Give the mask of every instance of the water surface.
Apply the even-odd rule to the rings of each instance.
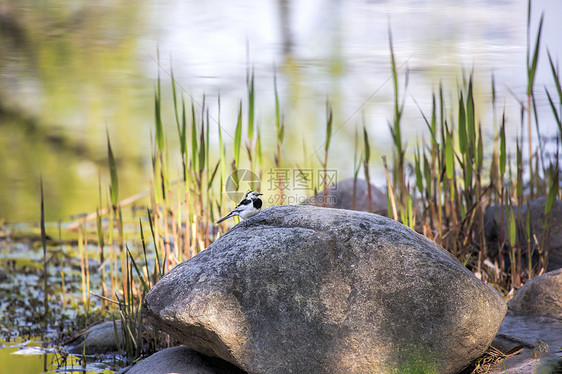
[[[0,217],[13,221],[38,220],[39,177],[44,176],[47,220],[66,220],[72,214],[94,211],[99,204],[99,184],[101,179],[103,201],[107,199],[106,133],[110,134],[119,164],[122,199],[149,188],[154,84],[160,71],[165,95],[165,124],[170,145],[176,144],[175,124],[171,114],[169,76],[172,67],[184,98],[201,105],[203,93],[216,121],[216,97],[221,94],[222,111],[221,122],[230,152],[238,103],[246,94],[246,72],[249,65],[256,73],[257,117],[267,150],[273,146],[273,70],[277,73],[287,128],[285,144],[288,167],[307,160],[317,162],[312,150],[322,146],[325,102],[328,97],[334,108],[337,139],[333,146],[331,166],[338,169],[342,178],[352,175],[354,133],[364,112],[373,140],[374,179],[383,181],[379,155],[391,152],[388,122],[392,120],[392,85],[390,80],[389,27],[392,32],[397,63],[403,80],[408,70],[408,89],[400,91],[405,103],[404,126],[409,149],[423,136],[429,136],[416,103],[428,113],[432,94],[442,81],[448,95],[452,95],[463,70],[476,72],[475,90],[485,133],[494,132],[490,109],[490,76],[495,74],[500,110],[505,106],[512,138],[520,133],[518,101],[525,99],[526,79],[525,75],[527,4],[525,0],[467,1],[446,0],[352,1],[316,0],[303,2],[283,0],[229,2],[224,0],[198,1],[137,1],[134,6],[124,1],[82,2],[55,0],[41,2],[0,0],[0,174]],[[551,0],[533,1],[531,29],[535,32],[541,11],[545,14],[543,45],[548,47],[555,59],[562,54],[560,41],[562,2]],[[543,48],[536,85],[541,128],[549,136],[556,133],[544,91],[545,84],[553,91],[547,59]],[[309,142],[307,156],[302,152],[302,137]]]

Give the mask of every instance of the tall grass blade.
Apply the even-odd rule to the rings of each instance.
[[[261,131],[258,125],[257,131],[257,135],[255,153],[256,151],[258,164],[261,167],[259,168],[263,168],[263,154],[262,150]]]
[[[459,147],[461,154],[465,154],[467,150],[467,142],[466,117],[463,94],[460,91],[459,105],[458,112],[459,110],[458,121],[458,133]]]
[[[559,172],[560,172],[557,161],[555,171],[552,167],[549,174],[549,184],[548,193],[545,205],[545,215],[548,216],[552,208],[553,204],[557,197],[559,192]]]
[[[368,135],[365,123],[363,123],[363,129],[364,151],[364,168],[365,176],[367,184],[367,194],[368,202],[369,206],[368,207],[370,212],[374,211],[373,210],[372,197],[369,169],[370,155],[371,155],[370,151],[370,147]]]
[[[454,158],[453,141],[452,134],[447,131],[446,141],[445,148],[445,159],[446,171],[447,179],[451,180],[452,178],[453,180],[454,172]]]
[[[158,77],[157,86],[155,92],[154,102],[155,106],[155,134],[157,149],[162,152],[164,148],[164,137],[162,120],[161,113],[161,97],[160,76],[159,72]]]
[[[502,122],[500,130],[500,144],[499,165],[500,173],[501,179],[502,177],[501,183],[503,183],[503,178],[505,174],[506,166],[506,148],[505,125],[505,111],[502,116]]]
[[[43,286],[44,298],[43,302],[44,310],[44,319],[45,323],[50,317],[49,308],[49,304],[48,277],[48,256],[46,240],[47,237],[45,227],[45,216],[44,199],[43,180],[41,175],[40,182],[40,221],[41,239],[41,243],[43,251]]]
[[[519,141],[518,140],[516,148],[517,170],[517,175],[516,179],[517,183],[516,188],[516,196],[520,202],[523,195],[523,185],[522,174],[523,170],[522,159],[522,153]]]
[[[219,137],[219,154],[221,169],[221,188],[223,184],[222,178],[226,178],[226,151],[224,143],[222,136],[222,129],[220,117],[220,108],[221,106],[220,101],[220,97],[219,95],[218,104],[219,112],[217,124],[217,129]]]
[[[138,267],[127,245],[126,247],[127,255],[128,255],[134,269],[143,287],[143,292],[147,294],[150,289],[145,281],[145,280],[142,273]],[[132,301],[132,298],[128,299]],[[131,293],[131,298],[132,296],[132,291]]]
[[[197,165],[197,157],[199,153],[198,141],[197,130],[197,122],[194,104],[192,102],[191,109],[191,165],[194,169]]]
[[[469,86],[467,95],[466,112],[466,119],[467,133],[469,144],[468,150],[470,153],[470,158],[473,158],[474,147],[476,143],[476,133],[475,112],[475,108],[473,94],[473,85],[472,74],[469,81]]]
[[[555,121],[559,129],[560,134],[562,135],[562,122],[559,114],[555,104],[554,103],[549,91],[545,88],[545,90],[554,118],[555,116]]]
[[[400,126],[400,122],[402,111],[401,107],[399,103],[399,96],[398,73],[396,65],[395,57],[393,49],[392,31],[389,25],[388,31],[390,52],[391,62],[391,69],[394,91],[394,113],[393,130],[392,132],[396,149],[396,153],[400,156],[402,153],[401,130]]]
[[[249,77],[247,77],[248,95],[248,138],[251,143],[254,135],[254,124],[255,106],[255,93],[254,80],[255,78],[253,68]]]
[[[364,160],[367,162],[371,161],[370,160],[370,146],[368,136],[368,134],[365,126],[363,126],[363,130],[364,150]]]
[[[206,149],[205,127],[205,122],[202,122],[201,125],[200,137],[199,146],[198,164],[200,173],[205,169],[206,163],[206,154],[207,156]]]
[[[160,259],[158,246],[158,242],[156,239],[155,231],[153,221],[153,216],[150,210],[150,209],[147,208],[147,215],[151,233],[154,246],[155,250],[156,264],[155,268],[156,267],[159,271],[160,277],[164,274],[163,270],[164,262],[166,261],[162,261],[162,267],[160,266],[161,262]],[[160,271],[161,267],[163,271]]]
[[[235,131],[234,144],[234,164],[236,169],[238,168],[240,159],[240,152],[242,144],[242,139],[241,141],[242,135],[242,102],[240,102],[239,106],[238,117]]]
[[[559,111],[562,111],[562,88],[560,78],[559,69],[555,65],[551,56],[550,51],[547,51],[552,74],[555,84],[558,95],[559,101],[558,106],[558,110],[556,107],[547,89],[545,88],[553,114],[559,129],[560,134],[562,137],[562,119],[561,121],[562,113],[559,113]]]
[[[333,115],[331,106],[327,100],[326,103],[326,136],[325,147],[325,152],[328,152],[330,145],[332,135],[333,119]]]
[[[221,165],[221,161],[219,160],[215,166],[215,167],[209,178],[207,185],[207,189],[210,190],[212,186],[213,182],[215,178],[220,165]]]
[[[555,84],[561,103],[562,105],[562,88],[561,84],[559,71],[558,67],[554,64],[550,51],[547,50],[548,57],[551,70]]]
[[[283,143],[284,133],[284,125],[282,119],[280,105],[278,89],[277,84],[277,76],[274,72],[274,86],[275,108],[275,119],[276,127],[277,141],[279,145]]]
[[[415,150],[414,155],[414,161],[416,181],[416,187],[420,193],[422,197],[424,196],[423,191],[423,178],[421,168],[420,151],[419,147]]]
[[[102,222],[102,218],[98,208],[97,210],[96,208],[96,226],[98,238],[98,241],[100,249],[100,263],[104,262],[103,250],[105,246],[104,239],[103,229]]]
[[[530,60],[530,56],[528,52],[527,61],[527,70],[528,76],[527,93],[528,97],[532,95],[539,55],[541,37],[544,18],[544,12],[540,19],[534,50],[532,56],[532,60]],[[528,30],[527,29],[529,38],[530,18],[530,11],[529,9]]]
[[[118,179],[117,168],[115,158],[112,149],[108,131],[107,134],[108,159],[110,172],[110,191],[112,206],[115,212],[119,199],[119,184]]]

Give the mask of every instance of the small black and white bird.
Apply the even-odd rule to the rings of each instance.
[[[251,191],[246,194],[244,199],[239,203],[237,207],[233,209],[230,213],[215,223],[218,224],[229,218],[236,216],[239,216],[243,219],[247,219],[259,213],[262,207],[262,200],[258,197],[264,194],[255,191]]]

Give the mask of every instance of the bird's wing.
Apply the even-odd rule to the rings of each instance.
[[[248,199],[243,199],[239,204],[232,212],[238,212],[242,211],[247,208],[251,203],[252,205],[252,200]]]

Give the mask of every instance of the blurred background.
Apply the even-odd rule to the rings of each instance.
[[[354,134],[364,118],[372,138],[373,179],[381,184],[385,179],[379,156],[391,151],[391,136],[387,123],[392,120],[393,92],[390,67],[389,32],[391,28],[395,55],[402,80],[401,96],[405,102],[404,136],[410,151],[428,131],[419,110],[429,114],[432,95],[442,82],[446,95],[452,95],[463,75],[474,71],[476,100],[484,132],[492,134],[494,125],[490,106],[491,78],[494,74],[498,106],[505,107],[511,139],[521,134],[519,102],[526,98],[527,0],[324,0],[198,1],[176,0],[110,0],[88,1],[64,0],[0,0],[0,219],[19,221],[39,221],[39,180],[43,176],[47,221],[66,220],[74,214],[93,212],[99,204],[100,186],[105,200],[108,182],[106,132],[110,137],[118,164],[121,198],[149,189],[154,120],[154,89],[160,73],[164,97],[164,123],[169,144],[178,143],[171,97],[170,73],[172,69],[184,100],[200,105],[204,96],[214,120],[219,121],[230,153],[239,102],[246,96],[246,70],[254,68],[256,89],[256,119],[261,131],[265,150],[275,145],[274,116],[274,77],[275,71],[286,125],[285,145],[288,168],[310,157],[315,163],[314,149],[322,146],[325,123],[325,102],[329,98],[334,110],[334,146],[328,166],[338,169],[340,179],[353,175]],[[541,15],[544,11],[543,39],[536,84],[538,111],[546,138],[558,132],[544,90],[545,84],[554,92],[546,48],[556,61],[562,54],[561,0],[533,0],[531,14],[532,41]],[[221,100],[220,119],[217,112],[217,97]],[[308,143],[308,152],[303,151],[303,139]],[[274,152],[265,152],[272,159]]]

